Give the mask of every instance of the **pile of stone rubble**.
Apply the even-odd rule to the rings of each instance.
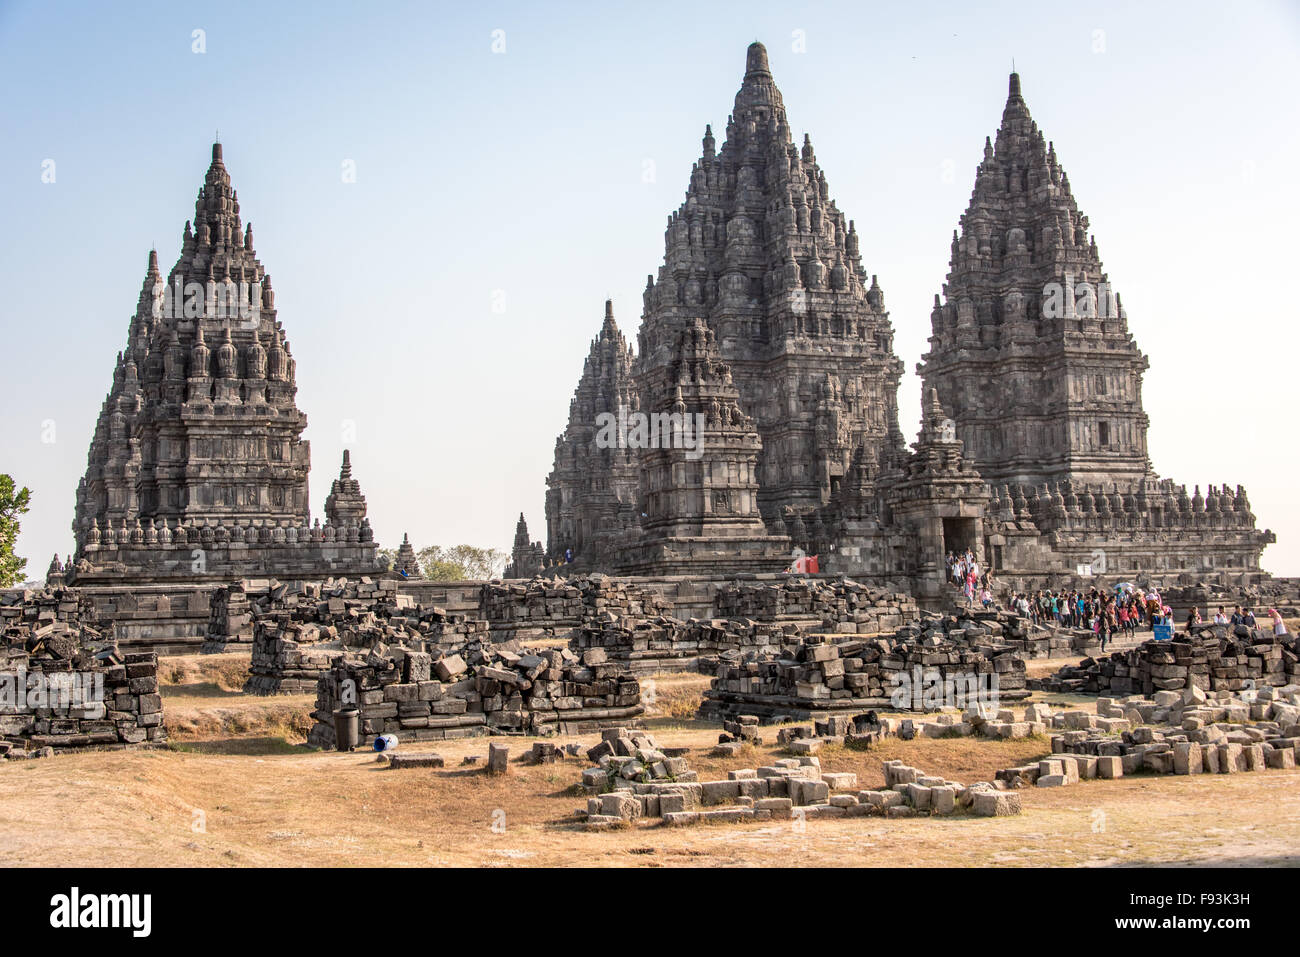
[[[698,671],[709,673],[715,670],[718,656],[727,651],[769,651],[799,637],[798,625],[765,623],[747,619],[690,619],[685,621],[665,616],[650,618],[619,616],[605,612],[574,631],[568,646],[577,653],[592,648],[603,649],[611,660],[618,661],[635,673],[644,675],[667,671]]]
[[[891,818],[950,815],[966,810],[978,816],[1002,816],[1021,813],[1019,795],[992,781],[968,786],[929,775],[894,760],[884,764],[885,784],[881,789],[859,789],[856,773],[823,771],[816,755],[776,760],[771,765],[729,771],[726,780],[699,781],[696,774],[655,749],[651,739],[621,738],[616,730],[587,755],[598,752],[599,766],[583,772],[583,784],[590,795],[586,808],[577,812],[591,831],[628,827],[635,821],[649,819],[670,826],[698,824],[845,817],[883,816]],[[655,774],[646,773],[651,766],[663,769]]]
[[[86,643],[104,640],[104,634],[90,624],[91,609],[79,590],[72,587],[56,586],[37,589],[17,590],[0,595],[0,633],[7,643],[37,641],[57,642],[61,636],[69,636],[68,641]]]
[[[715,607],[719,616],[725,618],[750,618],[780,624],[797,624],[806,632],[820,631],[853,634],[877,634],[891,632],[918,616],[917,605],[909,595],[870,587],[850,580],[826,580],[799,578],[790,578],[777,583],[739,582],[720,587],[715,597]]]
[[[1241,696],[1226,692],[1207,693],[1196,687],[1175,691],[1159,691],[1150,699],[1136,696],[1123,699],[1099,698],[1095,714],[1085,710],[1072,710],[1053,716],[1052,726],[1065,732],[1051,737],[1052,757],[1032,764],[998,771],[997,778],[1009,787],[1056,787],[1091,778],[1111,779],[1140,772],[1167,774],[1229,773],[1269,768],[1288,769],[1296,767],[1300,737],[1300,685],[1275,689],[1270,686]]]
[[[567,649],[520,653],[473,641],[457,654],[439,650],[375,649],[366,654],[345,653],[317,683],[317,699],[308,744],[326,749],[335,747],[334,711],[342,707],[347,691],[355,688],[361,735],[395,734],[399,740],[424,741],[492,734],[574,734],[624,724],[643,713],[639,682],[617,665],[604,662],[603,653],[594,648],[581,659]]]
[[[438,606],[422,606],[396,592],[397,581],[361,579],[355,582],[344,579],[323,583],[266,583],[250,589],[247,582],[221,590],[228,595],[243,595],[253,634],[250,676],[244,687],[245,692],[260,694],[311,692],[335,659],[348,650],[363,651],[395,645],[413,650],[458,649],[473,641],[485,642],[488,632],[488,623],[448,613]],[[220,602],[223,613],[236,606],[229,599]]]
[[[1194,628],[1191,635],[1180,634],[1169,640],[1148,640],[1132,650],[1118,651],[1103,659],[1088,658],[1076,666],[1067,666],[1048,678],[1035,680],[1033,687],[1050,692],[1092,693],[1115,696],[1137,694],[1150,695],[1159,690],[1180,690],[1192,686],[1211,691],[1238,691],[1300,682],[1300,652],[1295,635],[1278,637],[1264,629],[1209,624]]]
[[[1025,662],[1008,646],[989,644],[972,647],[965,639],[958,641],[934,631],[919,637],[913,628],[905,628],[902,637],[868,639],[811,637],[773,652],[723,655],[699,713],[706,718],[752,713],[766,720],[805,719],[824,712],[881,708],[897,710],[937,710],[945,703],[995,694],[999,700],[1019,700],[1029,696],[1025,688]]]
[[[650,618],[670,614],[672,606],[654,591],[599,574],[564,580],[538,577],[526,582],[489,582],[484,585],[481,598],[482,616],[491,626],[494,641],[508,639],[531,640],[568,637],[572,630],[604,614],[614,617]]]
[[[955,613],[944,615],[924,614],[921,620],[914,625],[900,629],[896,634],[898,638],[939,636],[975,647],[992,647],[1001,650],[1011,650],[1024,659],[1044,658],[1069,654],[1088,633],[1063,630],[1036,625],[1029,619],[1005,610],[959,609]]]
[[[0,752],[13,759],[48,749],[111,747],[166,741],[166,733],[157,678],[156,654],[120,654],[114,642],[82,620],[85,607],[76,588],[57,587],[19,592],[0,598],[0,738]]]

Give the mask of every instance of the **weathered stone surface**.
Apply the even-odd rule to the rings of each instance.
[[[255,254],[251,226],[244,227],[220,144],[213,144],[211,162],[183,238],[180,258],[165,276],[153,251],[129,329],[127,348],[118,356],[111,387],[100,412],[76,497],[76,559],[69,577],[79,584],[162,581],[227,581],[270,573],[308,578],[381,572],[364,502],[346,451],[341,472],[325,503],[326,525],[308,526],[309,445],[300,438],[308,421],[296,405],[296,364],[279,320],[269,276]]]
[[[981,791],[974,794],[972,806],[973,813],[978,816],[1009,816],[1019,814],[1021,810],[1021,804],[1020,795],[1016,792]]]
[[[445,763],[442,756],[431,752],[410,752],[396,751],[389,756],[389,767],[393,769],[420,768],[443,768]]]
[[[505,774],[509,772],[509,748],[505,745],[493,743],[489,745],[487,770],[490,774]]]
[[[167,740],[162,698],[157,692],[157,655],[152,653],[121,654],[115,642],[83,617],[90,609],[78,589],[59,586],[0,594],[0,673],[9,676],[4,713],[0,715],[0,732],[6,739],[3,757],[16,759],[53,749],[161,743]]]

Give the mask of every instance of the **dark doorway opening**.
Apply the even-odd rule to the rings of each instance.
[[[962,554],[969,548],[973,553],[977,553],[978,533],[977,519],[972,518],[943,518],[944,553]]]

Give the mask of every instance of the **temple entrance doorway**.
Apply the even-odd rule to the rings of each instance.
[[[968,548],[975,554],[979,555],[978,540],[979,531],[978,520],[974,518],[943,518],[943,541],[944,554],[952,553],[959,555],[965,552]]]

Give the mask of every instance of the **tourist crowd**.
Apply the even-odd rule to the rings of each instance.
[[[1125,582],[1109,591],[1103,588],[1048,590],[1012,594],[1009,604],[1011,610],[1038,625],[1090,629],[1099,636],[1103,651],[1119,632],[1132,637],[1141,628],[1154,632],[1157,625],[1174,625],[1172,609],[1155,589],[1145,592]],[[974,607],[977,601],[985,610],[1000,607],[994,596],[996,582],[992,570],[984,571],[970,549],[961,554],[949,552],[946,558],[947,577],[964,597],[967,607]],[[1225,606],[1219,606],[1213,620],[1214,624],[1258,626],[1251,608],[1237,605],[1230,614]],[[1270,626],[1276,635],[1287,635],[1286,625],[1277,609],[1269,609]],[[1192,607],[1184,624],[1187,632],[1203,621],[1198,608]]]

